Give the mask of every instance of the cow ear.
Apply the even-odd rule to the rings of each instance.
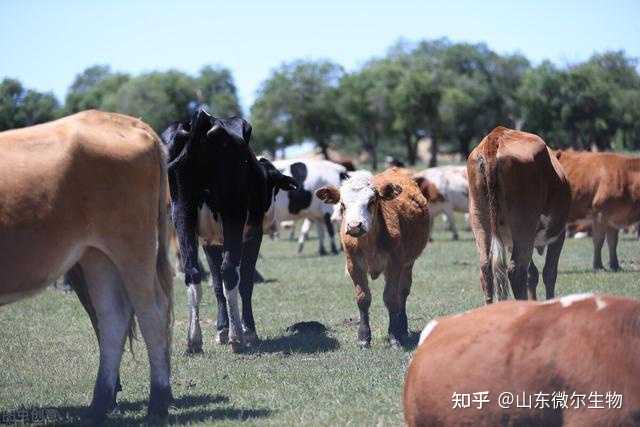
[[[277,187],[285,191],[290,191],[298,189],[299,187],[298,183],[293,178],[283,174],[280,174],[280,176],[277,182]]]
[[[402,191],[402,187],[396,184],[392,183],[386,183],[378,192],[381,199],[387,201],[391,200],[398,196]]]
[[[557,150],[554,152],[553,153],[558,160],[561,158],[562,154],[562,150]]]
[[[338,189],[332,186],[326,186],[317,190],[315,194],[319,199],[328,204],[335,204],[339,202],[340,198],[340,194]]]
[[[167,147],[168,155],[168,169],[172,170],[186,159],[189,152],[191,133],[191,127],[190,123],[177,122],[169,126],[169,128],[162,133],[162,138]]]

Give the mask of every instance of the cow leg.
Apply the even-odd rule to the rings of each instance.
[[[291,241],[294,241],[295,239],[295,234],[297,223],[298,222],[294,220],[293,222],[292,220],[292,226],[289,235],[288,239]]]
[[[514,245],[510,262],[508,268],[508,274],[515,300],[516,299],[527,300],[527,275],[531,261],[533,249],[532,244],[523,245],[514,242]]]
[[[596,270],[603,269],[603,265],[601,255],[601,251],[604,243],[605,237],[605,226],[598,221],[594,221],[592,228],[592,237],[594,249],[593,264],[593,269]]]
[[[412,282],[412,274],[413,262],[412,264],[403,268],[400,278],[400,288],[401,314],[401,322],[400,327],[404,337],[408,336],[408,318],[406,310],[406,302],[411,290]]]
[[[103,420],[107,412],[115,407],[116,394],[118,390],[119,370],[126,337],[132,321],[133,309],[124,290],[123,283],[114,265],[102,254],[92,251],[81,259],[82,271],[86,285],[85,295],[89,304],[94,309],[100,352],[100,363],[90,410],[91,417],[95,423]]]
[[[298,240],[298,247],[297,254],[302,253],[305,241],[307,240],[312,223],[311,219],[305,218],[302,223]]]
[[[218,308],[216,326],[216,332],[215,341],[219,344],[228,344],[229,320],[227,309],[226,300],[223,289],[223,283],[221,271],[222,259],[222,246],[216,245],[208,245],[203,247],[209,266],[211,272],[212,286],[216,299]]]
[[[389,319],[388,333],[390,345],[394,348],[399,348],[407,334],[407,330],[403,330],[403,308],[401,293],[401,282],[402,271],[395,268],[388,268],[385,272],[385,284],[383,297],[385,305],[388,311]],[[398,264],[392,261],[392,264],[396,265]]]
[[[241,319],[238,300],[240,276],[240,267],[242,255],[242,241],[245,218],[233,217],[231,218],[223,218],[223,232],[224,243],[221,269],[223,285],[223,290],[227,305],[227,310],[229,317],[229,333],[228,338],[233,352],[240,352],[244,349],[244,344]]]
[[[491,239],[489,219],[487,214],[487,202],[480,198],[477,202],[470,198],[469,205],[470,214],[469,218],[472,224],[472,228],[477,251],[479,255],[480,267],[480,277],[481,287],[485,296],[485,303],[490,305],[493,301],[494,293],[493,271],[492,269],[490,251]]]
[[[612,227],[607,227],[606,232],[606,238],[607,244],[609,251],[609,264],[611,271],[616,271],[620,270],[620,267],[617,254],[617,249],[619,234],[619,229]]]
[[[565,239],[566,232],[561,232],[557,239],[548,245],[543,272],[543,278],[547,299],[553,299],[555,296],[555,286],[557,274],[558,263]]]
[[[319,255],[322,256],[328,255],[327,254],[324,243],[325,237],[325,224],[321,221],[314,221],[316,225],[317,229],[319,246]]]
[[[331,220],[331,214],[327,213],[325,213],[323,217],[324,221],[329,237],[331,248],[331,252],[335,255],[339,254],[338,253],[338,252],[335,241],[335,233],[332,221]]]
[[[202,344],[202,336],[199,318],[199,307],[202,296],[202,289],[200,283],[196,284],[190,283],[187,289],[188,322],[187,329],[187,348],[185,352],[187,354],[203,353]]]
[[[240,270],[240,293],[242,301],[242,321],[243,333],[246,344],[251,345],[255,344],[258,340],[252,309],[252,296],[254,284],[255,272],[255,266],[258,256],[262,239],[262,231],[257,227],[251,227],[245,235],[245,240],[243,244],[241,265]]]
[[[370,347],[371,341],[371,333],[369,319],[369,310],[371,302],[371,293],[368,284],[368,279],[366,273],[366,271],[359,266],[354,264],[354,261],[348,260],[347,263],[347,270],[353,282],[354,286],[356,302],[358,306],[360,318],[359,320],[358,335],[358,343],[361,347],[366,348]]]
[[[453,240],[458,240],[459,238],[457,228],[455,223],[453,210],[452,206],[448,204],[446,208],[444,209],[443,214],[445,215],[448,222],[449,228],[453,235]]]
[[[529,264],[528,271],[527,283],[528,299],[533,300],[537,300],[536,290],[539,280],[539,272],[532,259]]]

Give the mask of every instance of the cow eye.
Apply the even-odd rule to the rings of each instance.
[[[345,209],[345,207],[344,203],[341,202],[340,205],[340,209],[341,213],[344,213]]]

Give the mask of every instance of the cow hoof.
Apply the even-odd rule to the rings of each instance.
[[[325,249],[323,248],[319,250],[319,254],[320,256],[324,256],[328,254],[327,253]]]
[[[363,349],[367,349],[371,347],[371,342],[367,340],[359,340],[358,343],[359,347]]]
[[[396,338],[390,337],[389,340],[390,347],[396,350],[398,350],[402,348],[402,344],[400,340]]]
[[[239,354],[244,352],[245,350],[245,346],[242,340],[230,340],[231,351],[236,354]]]
[[[613,272],[619,272],[623,270],[621,268],[618,264],[618,266],[610,266],[610,271]]]
[[[254,331],[248,330],[244,330],[244,341],[246,346],[249,347],[253,347],[259,340],[256,332]]]
[[[339,253],[337,249],[333,248],[331,252],[332,252],[333,255],[338,255]]]
[[[298,247],[297,252],[298,254],[302,253],[303,249],[303,246],[301,245],[299,246]]]
[[[459,236],[458,235],[454,235],[453,238],[454,241],[458,241],[459,240]]]
[[[224,345],[228,344],[229,340],[228,336],[229,332],[229,328],[223,328],[222,330],[218,330],[216,331],[215,342],[220,345]]]
[[[185,356],[190,356],[203,353],[202,343],[193,343],[187,342],[187,347],[184,353]]]

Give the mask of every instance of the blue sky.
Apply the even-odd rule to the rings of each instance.
[[[174,68],[193,73],[206,64],[220,64],[232,69],[245,110],[250,105],[260,84],[274,67],[296,58],[329,58],[352,70],[371,57],[383,55],[388,47],[400,38],[413,39],[448,37],[455,41],[484,42],[500,53],[520,51],[536,63],[547,58],[561,65],[579,62],[599,51],[625,49],[630,56],[640,57],[640,0],[590,1],[516,1],[359,1],[354,0],[226,1],[62,1],[0,0],[0,78],[13,77],[20,79],[27,87],[53,92],[62,100],[76,73],[93,64],[110,64],[114,70],[136,73],[153,70]]]

